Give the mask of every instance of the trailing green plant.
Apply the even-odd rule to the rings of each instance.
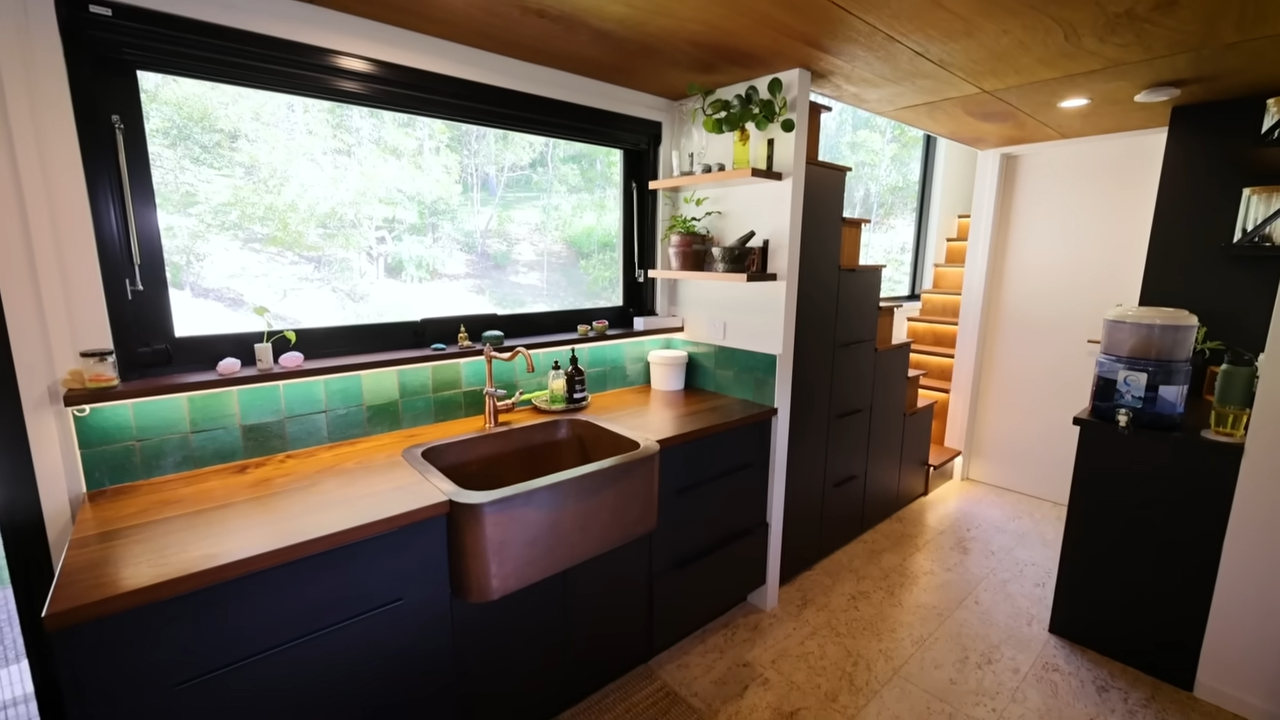
[[[1218,350],[1227,348],[1221,341],[1205,341],[1205,337],[1207,332],[1207,326],[1201,324],[1196,333],[1194,349],[1193,353],[1199,353],[1208,358],[1212,350]]]
[[[289,342],[291,348],[296,342],[297,337],[295,331],[291,330],[284,330],[271,337],[268,339],[269,332],[275,328],[268,316],[270,313],[269,309],[260,305],[253,308],[253,312],[264,320],[266,327],[264,334],[263,344],[273,343],[276,338],[285,337]]]
[[[762,96],[755,85],[748,86],[744,91],[729,98],[712,98],[717,90],[706,90],[696,83],[688,85],[688,94],[700,97],[704,130],[714,134],[724,134],[734,132],[754,126],[759,131],[766,131],[773,123],[778,123],[784,133],[792,133],[795,128],[795,120],[788,117],[788,102],[783,93],[783,81],[775,76],[766,85],[768,97]]]
[[[709,235],[709,231],[701,223],[708,217],[721,214],[720,211],[708,211],[698,215],[673,212],[668,221],[666,229],[664,234],[669,236],[675,234]],[[708,197],[698,197],[695,190],[681,199],[686,206],[691,206],[695,211],[708,201]],[[669,195],[668,200],[674,204]],[[678,208],[672,207],[673,211]]]

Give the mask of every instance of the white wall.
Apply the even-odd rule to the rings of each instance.
[[[1263,367],[1232,508],[1195,684],[1195,695],[1252,720],[1280,720],[1280,560],[1280,524],[1276,523],[1280,508],[1280,299],[1273,312],[1265,355],[1269,369]]]
[[[29,432],[54,556],[59,557],[70,529],[70,512],[84,490],[68,418],[58,402],[57,378],[76,363],[75,349],[111,344],[102,287],[53,0],[0,0],[0,81],[4,104],[0,131],[0,221],[6,262],[0,264],[0,289],[6,305]],[[672,103],[665,99],[503,57],[291,0],[133,0],[132,4],[410,66],[664,122],[664,138],[669,136]]]
[[[1011,151],[986,151],[983,155],[1005,157],[997,192],[987,208],[975,208],[975,221],[990,219],[982,234],[971,233],[957,360],[958,389],[953,383],[952,415],[965,418],[948,424],[949,443],[960,433],[967,460],[964,472],[970,478],[1063,504],[1067,501],[1077,435],[1070,418],[1088,404],[1096,349],[1085,341],[1100,336],[1102,313],[1116,304],[1137,304],[1163,157],[1164,129],[1042,144]],[[956,400],[956,390],[965,395],[960,404]]]

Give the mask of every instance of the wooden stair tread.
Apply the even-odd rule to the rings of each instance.
[[[922,369],[910,368],[907,374],[907,378],[910,379],[917,377],[921,377],[927,374],[927,371]]]
[[[907,323],[914,322],[954,326],[958,325],[958,318],[949,318],[937,316],[930,316],[918,315],[906,318]]]
[[[968,219],[971,217],[970,213],[963,213],[957,215],[958,220],[959,219]]]
[[[866,224],[871,222],[870,219],[851,217],[843,217],[842,222],[846,224]]]
[[[913,344],[912,351],[914,353],[937,356],[947,358],[955,358],[955,349],[929,345]]]
[[[961,295],[961,290],[938,289],[934,288],[929,288],[921,291],[922,294],[931,294],[944,295],[957,296]]]
[[[904,414],[909,416],[915,414],[921,410],[931,405],[935,405],[938,401],[935,399],[928,399],[922,396],[917,399],[917,405],[913,408],[907,410]]]
[[[945,239],[948,242],[968,242],[968,238],[953,238],[949,237]]]
[[[940,444],[932,443],[930,449],[928,464],[930,468],[935,469],[946,465],[953,461],[961,455],[961,451],[957,449],[947,447]]]
[[[962,263],[934,263],[934,268],[943,268],[962,269],[966,266]]]
[[[921,379],[920,384],[921,389],[929,390],[942,393],[949,393],[951,388],[951,382],[926,377]]]
[[[905,339],[901,340],[896,340],[890,343],[883,345],[877,345],[875,349],[877,352],[895,349],[900,347],[912,345],[913,340],[909,339]]]

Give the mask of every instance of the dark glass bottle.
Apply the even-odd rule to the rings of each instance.
[[[576,348],[571,348],[571,353],[569,361],[569,368],[565,371],[566,393],[566,404],[577,404],[587,401],[586,373],[579,365],[576,353]]]

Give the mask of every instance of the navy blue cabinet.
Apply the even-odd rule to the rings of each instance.
[[[444,518],[436,518],[161,602],[69,628],[51,635],[68,718],[199,719],[309,717],[454,718],[452,702],[451,633]]]

